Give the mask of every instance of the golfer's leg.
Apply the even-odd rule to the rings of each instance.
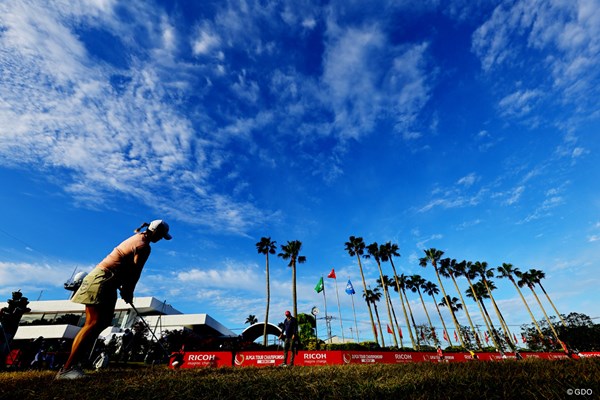
[[[93,333],[98,318],[98,314],[96,306],[86,305],[86,319],[84,325],[74,339],[72,346],[71,352],[62,369],[66,370],[70,368],[80,360],[80,356],[86,349],[89,338]]]
[[[112,311],[104,306],[98,305],[86,305],[86,320],[84,325],[73,341],[71,353],[64,366],[63,367],[64,371],[70,368],[75,364],[81,361],[86,354],[90,351],[94,342],[100,333],[110,322],[110,317],[112,317]]]

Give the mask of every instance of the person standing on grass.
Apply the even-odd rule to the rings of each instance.
[[[443,349],[442,351],[441,346],[438,345],[437,350],[437,354],[439,358],[439,362],[444,362],[445,360],[445,358],[443,354]]]
[[[284,358],[282,366],[287,366],[288,354],[291,349],[291,357],[289,365],[293,366],[297,348],[296,349],[296,344],[298,340],[298,326],[296,318],[292,316],[290,311],[286,311],[285,314],[286,318],[283,323],[283,328],[282,332],[279,337],[279,339],[285,336],[284,345]]]
[[[171,240],[168,224],[162,220],[154,220],[149,224],[145,222],[139,228],[135,230],[135,234],[121,243],[85,277],[81,285],[71,300],[77,303],[85,304],[85,310],[86,316],[84,325],[74,339],[69,357],[60,371],[56,374],[56,379],[77,379],[86,376],[78,365],[90,351],[96,338],[112,321],[117,299],[117,291],[120,290],[121,297],[128,304],[132,303],[134,290],[151,250],[150,244],[158,242],[162,239]]]

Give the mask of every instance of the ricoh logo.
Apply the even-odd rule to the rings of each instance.
[[[327,355],[324,353],[305,353],[304,356],[304,360],[325,360],[327,359]]]
[[[412,355],[410,354],[395,354],[395,359],[398,360],[412,360]]]
[[[201,354],[197,355],[191,354],[189,357],[189,361],[214,361],[216,358],[217,357],[213,354]]]

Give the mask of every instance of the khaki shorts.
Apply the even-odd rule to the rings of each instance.
[[[74,302],[89,305],[96,305],[111,306],[114,308],[117,298],[118,281],[112,272],[98,268],[96,268],[85,277],[80,287],[71,299]]]

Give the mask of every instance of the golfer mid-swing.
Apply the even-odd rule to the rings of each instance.
[[[170,240],[169,227],[167,223],[162,220],[154,220],[150,224],[146,223],[135,230],[135,234],[121,243],[85,277],[80,287],[75,293],[71,301],[78,303],[85,304],[86,319],[85,324],[74,339],[70,355],[63,367],[57,374],[56,379],[75,379],[84,377],[84,373],[77,364],[88,355],[95,340],[98,336],[112,321],[117,298],[117,290],[120,290],[122,299],[128,304],[132,303],[134,290],[142,271],[151,251],[150,243],[155,243],[162,239]]]

